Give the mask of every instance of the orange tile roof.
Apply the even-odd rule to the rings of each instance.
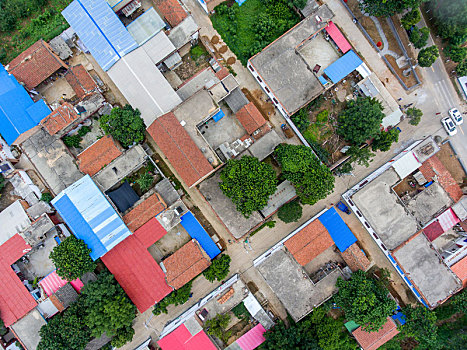
[[[423,163],[419,169],[428,181],[436,175],[438,178],[439,183],[448,194],[454,202],[458,202],[463,195],[462,190],[455,180],[436,155],[434,155]]]
[[[234,295],[235,291],[233,287],[230,287],[226,293],[217,300],[219,304],[224,304],[226,302]]]
[[[320,254],[335,244],[334,242],[323,224],[318,220],[313,221],[284,243],[297,262],[303,266],[307,264]]]
[[[170,26],[174,27],[181,23],[188,15],[187,13],[178,0],[156,0],[156,5],[159,11],[166,20],[170,25]]]
[[[467,256],[465,257],[455,264],[451,266],[451,270],[460,278],[463,284],[463,287],[466,288],[467,286]]]
[[[154,193],[145,200],[139,204],[129,212],[123,216],[123,219],[128,228],[133,232],[134,232],[168,207],[158,193]]]
[[[399,333],[395,324],[392,319],[388,317],[387,321],[384,325],[383,328],[376,332],[367,332],[361,329],[361,327],[357,328],[352,334],[363,349],[364,350],[375,350],[387,342]]]
[[[198,275],[203,271],[210,266],[211,263],[202,249],[195,240],[192,240],[163,261],[163,263],[167,271],[166,272],[167,283],[175,289],[179,289]]]
[[[92,78],[84,67],[82,64],[69,68],[65,75],[65,79],[70,85],[74,91],[78,98],[82,98],[85,94],[97,89],[97,84]]]
[[[225,67],[222,67],[221,70],[220,70],[217,72],[215,74],[219,80],[221,80],[225,78],[230,74],[229,70]]]
[[[48,131],[51,136],[62,130],[74,122],[79,116],[76,112],[73,107],[70,103],[66,102],[56,109],[41,121],[41,125]]]
[[[247,132],[250,135],[266,123],[266,121],[262,115],[252,101],[239,110],[236,114],[237,119],[238,119]]]
[[[214,170],[205,157],[172,112],[170,112],[158,118],[149,126],[147,130],[183,181],[190,187],[209,174]]]
[[[360,270],[366,271],[370,267],[371,263],[361,249],[357,244],[358,243],[354,243],[349,247],[345,251],[340,253],[346,263],[353,272]]]
[[[40,39],[10,62],[8,72],[15,76],[18,81],[23,82],[28,89],[33,89],[62,67],[67,68],[67,65],[56,55],[53,52],[49,45],[44,40]]]
[[[92,176],[99,172],[103,167],[107,165],[113,160],[120,156],[122,153],[113,139],[110,135],[106,135],[94,143],[78,155],[78,159],[79,167],[81,171]]]

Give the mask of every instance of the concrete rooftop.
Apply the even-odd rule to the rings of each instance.
[[[256,226],[262,222],[262,218],[258,212],[255,212],[247,219],[239,212],[236,209],[230,198],[226,197],[222,192],[219,186],[220,178],[219,172],[213,176],[200,184],[199,189],[202,194],[206,199],[220,219],[235,238],[240,238]]]
[[[257,158],[261,161],[272,153],[274,150],[280,143],[285,142],[285,137],[278,134],[275,130],[271,130],[270,132],[263,136],[258,140],[255,141],[248,149],[251,155]]]
[[[254,57],[249,61],[285,108],[290,116],[325,90],[313,72],[314,64],[310,67],[296,49],[300,44],[324,28],[328,22],[334,15],[327,5],[322,5],[315,14],[323,20],[318,24],[314,15],[306,18]],[[316,45],[321,46],[321,41],[316,41]],[[314,40],[312,40],[309,45],[314,45]]]
[[[257,268],[273,291],[296,322],[312,311],[314,307],[318,306],[334,294],[337,290],[335,285],[338,277],[343,277],[340,270],[336,269],[316,284],[314,284],[306,273],[298,263],[282,248],[274,253],[260,264]]]
[[[39,312],[38,310],[34,309],[27,315],[11,326],[17,336],[26,347],[28,349],[36,349],[39,343],[41,338],[39,332],[42,326],[46,324],[46,322]]]
[[[368,184],[351,197],[363,215],[368,221],[388,249],[393,250],[418,231],[417,220],[407,212],[397,196],[390,188],[400,179],[393,169],[389,167],[384,173]]]
[[[431,247],[430,243],[424,235],[420,233],[394,252],[393,255],[400,265],[422,294],[431,308],[436,306],[462,287],[462,284],[453,272],[444,264],[436,253]]]

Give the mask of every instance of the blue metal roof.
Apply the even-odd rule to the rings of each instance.
[[[204,229],[191,212],[188,212],[181,217],[181,224],[193,239],[196,239],[211,259],[215,257],[220,253],[220,249],[216,245],[209,235]]]
[[[337,83],[348,75],[352,72],[359,66],[364,62],[357,56],[353,50],[350,50],[344,55],[325,69],[324,68],[324,73],[330,78],[333,83]]]
[[[104,71],[106,71],[122,57],[139,46],[126,29],[109,5],[105,0],[75,0],[66,8],[62,12],[62,14],[80,38]]]
[[[16,140],[19,135],[38,125],[41,120],[51,113],[51,111],[43,100],[39,100],[38,102],[34,102],[21,84],[19,84],[15,77],[7,72],[4,67],[0,63],[0,133],[7,143],[10,145]]]
[[[56,197],[51,202],[70,229],[77,238],[84,240],[87,245],[92,251],[90,255],[93,260],[98,259],[111,249],[130,235],[131,233],[120,217],[93,181],[88,174],[63,191]]]
[[[354,243],[358,240],[356,238],[348,227],[337,212],[334,207],[327,211],[318,218],[320,222],[324,225],[333,240],[340,251],[343,252]]]
[[[216,122],[222,119],[225,115],[225,113],[221,110],[223,109],[219,109],[219,111],[215,114],[213,116],[213,120]]]

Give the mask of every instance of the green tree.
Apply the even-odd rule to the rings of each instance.
[[[46,202],[46,203],[50,203],[50,202],[53,198],[53,197],[49,192],[45,192],[41,194],[41,196],[40,200]]]
[[[230,265],[231,259],[229,255],[222,255],[213,260],[211,265],[202,273],[208,281],[212,282],[217,279],[218,281],[222,281],[228,274],[230,269]]]
[[[407,337],[413,338],[420,344],[421,348],[432,349],[436,348],[437,340],[437,329],[436,322],[437,320],[436,313],[429,310],[423,306],[417,306],[414,308],[410,306],[406,306],[402,311],[406,317],[406,322],[402,327],[402,333]]]
[[[467,56],[467,48],[465,47],[460,47],[452,45],[449,45],[444,51],[447,57],[448,57],[453,61],[457,63],[464,61]]]
[[[191,292],[192,284],[192,280],[182,287],[172,292],[161,300],[160,302],[156,304],[153,310],[153,314],[156,315],[163,313],[167,314],[168,312],[167,306],[172,305],[180,305],[186,303],[189,299]]]
[[[375,136],[375,137],[372,144],[372,150],[375,151],[379,151],[377,150],[384,152],[388,151],[393,143],[397,143],[398,141],[399,134],[399,130],[394,128],[388,131],[381,131],[381,133]]]
[[[73,235],[71,235],[53,249],[49,256],[55,265],[57,274],[68,281],[72,281],[80,277],[85,273],[94,271],[96,265],[90,256],[91,251],[83,240],[78,239]]]
[[[323,164],[319,160],[313,153],[311,149],[302,145],[280,144],[275,151],[275,155],[283,171],[282,176],[291,182],[294,186],[301,203],[313,205],[320,200],[325,198],[334,190],[334,177],[328,168]]]
[[[294,114],[291,118],[291,119],[298,129],[302,132],[306,131],[308,127],[310,124],[309,111],[308,107],[304,107]]]
[[[295,349],[306,350],[319,350],[320,348],[317,343],[317,340],[314,332],[310,331],[311,324],[309,320],[305,319],[296,324],[291,320],[289,328],[286,327],[283,321],[279,321],[274,327],[263,334],[266,340],[260,345],[259,349],[262,350]]]
[[[423,0],[362,0],[360,3],[360,7],[362,11],[371,15],[376,16],[391,16],[397,13],[400,13],[409,8],[417,8]]]
[[[83,300],[83,306],[87,311],[84,321],[90,330],[93,337],[99,337],[103,334],[113,337],[116,336],[112,341],[112,346],[121,346],[122,340],[131,341],[129,330],[136,315],[136,308],[128,298],[121,287],[115,280],[113,275],[105,271],[100,273],[96,281],[90,282],[83,287],[81,291],[81,297]],[[121,331],[124,336],[119,336]]]
[[[100,125],[104,132],[111,135],[115,140],[119,141],[122,146],[126,148],[130,147],[133,143],[140,143],[144,140],[145,134],[145,126],[140,111],[127,104],[122,108],[119,107],[113,108],[109,115],[105,115],[100,118]]]
[[[365,147],[361,148],[357,146],[351,146],[346,153],[346,155],[350,156],[349,160],[347,162],[350,164],[356,163],[361,166],[369,167],[369,163],[371,163],[372,159],[375,155],[375,154],[371,152],[369,147]]]
[[[456,73],[458,77],[460,77],[467,76],[467,60],[464,60],[456,66]]]
[[[410,29],[411,27],[420,21],[421,17],[421,16],[420,12],[418,8],[413,8],[413,9],[405,14],[401,19],[401,23],[406,30]]]
[[[64,136],[63,139],[64,144],[68,147],[81,148],[81,143],[82,139],[79,135],[75,134],[75,135],[68,136]]]
[[[409,123],[414,126],[418,125],[421,120],[423,113],[421,110],[414,107],[407,109],[406,113],[407,115],[410,119]]]
[[[302,216],[302,208],[299,202],[300,201],[295,200],[290,202],[289,202],[280,207],[278,211],[278,216],[280,220],[286,223],[297,222]]]
[[[388,291],[384,285],[367,276],[365,272],[360,270],[353,273],[351,279],[347,281],[339,278],[336,284],[339,290],[335,297],[335,301],[343,310],[347,319],[352,320],[359,324],[367,331],[378,331],[385,323],[387,318],[396,308],[396,304],[388,295]]]
[[[290,0],[289,3],[292,6],[294,6],[299,9],[303,9],[307,3],[307,0]]]
[[[410,41],[413,43],[415,48],[420,49],[426,46],[429,35],[429,29],[425,27],[424,27],[420,29],[418,27],[414,27],[410,33],[409,36]]]
[[[139,186],[142,192],[145,192],[150,189],[154,181],[154,177],[150,174],[147,172],[146,172],[142,174],[136,180],[136,182]]]
[[[437,33],[444,39],[448,39],[451,44],[458,46],[463,44],[467,38],[467,2],[464,0],[452,0],[446,1],[430,0],[428,4],[431,12],[430,14],[434,19]]]
[[[231,331],[226,331],[226,327],[227,327],[231,319],[229,314],[219,314],[213,318],[206,321],[204,327],[207,333],[220,339],[225,343],[227,342],[231,335]]]
[[[348,141],[355,145],[359,145],[367,140],[372,138],[379,134],[382,121],[384,117],[383,108],[380,102],[374,98],[364,97],[358,97],[357,99],[347,102],[346,108],[341,113],[338,118],[338,128],[337,132]]]
[[[84,311],[80,306],[78,301],[72,305],[66,310],[50,319],[44,326],[42,326],[39,333],[41,338],[37,348],[39,350],[48,350],[52,349],[57,350],[84,350],[86,346],[91,339],[91,333],[88,327],[84,323]]]
[[[238,211],[248,218],[252,213],[265,207],[270,196],[275,193],[277,186],[277,180],[275,172],[271,165],[259,161],[256,157],[245,156],[240,159],[233,159],[229,160],[220,175],[221,181],[219,185],[223,193],[232,200]]]
[[[439,56],[439,52],[437,47],[434,45],[429,47],[428,47],[421,50],[418,54],[418,62],[421,67],[430,67],[436,60]]]

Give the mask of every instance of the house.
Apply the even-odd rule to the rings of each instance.
[[[39,332],[42,326],[46,324],[46,321],[39,311],[35,309],[28,314],[20,320],[10,327],[17,338],[25,349],[36,349],[39,343],[41,338]]]
[[[381,329],[375,332],[368,332],[359,327],[351,333],[355,338],[363,350],[375,350],[377,349],[397,335],[399,332],[395,323],[391,317],[388,317],[386,322]]]
[[[187,13],[179,1],[180,0],[156,0],[156,5],[158,10],[169,24],[171,27],[175,27],[181,23],[188,15]]]
[[[78,160],[78,164],[81,172],[93,176],[119,156],[122,155],[121,147],[117,143],[112,137],[111,135],[105,135],[83,151],[77,156]]]
[[[47,130],[50,135],[54,135],[66,128],[79,118],[79,115],[71,104],[67,102],[65,102],[46,117],[39,123]]]
[[[123,219],[129,229],[133,232],[135,232],[149,221],[154,218],[162,212],[167,208],[167,206],[161,196],[156,192],[144,199],[123,216]]]
[[[80,99],[90,92],[97,91],[98,87],[96,83],[82,64],[70,67],[65,74],[65,78],[72,88],[76,95]]]
[[[43,118],[50,114],[50,109],[43,100],[34,102],[21,84],[16,79],[13,75],[9,74],[1,64],[0,67],[0,134],[9,146],[23,133],[37,126]]]
[[[60,69],[62,68],[67,69],[68,67],[52,50],[50,46],[44,40],[40,39],[23,52],[9,63],[7,67],[8,72],[11,74],[29,90],[30,90],[36,87]]]
[[[407,285],[420,302],[432,310],[462,288],[462,274],[456,276],[454,265],[467,254],[467,244],[462,243],[464,237],[460,237],[452,228],[460,220],[450,207],[462,198],[462,190],[436,155],[440,149],[431,136],[423,140],[418,140],[372,174],[344,193],[343,197]],[[407,191],[404,187],[410,182],[415,189]]]

